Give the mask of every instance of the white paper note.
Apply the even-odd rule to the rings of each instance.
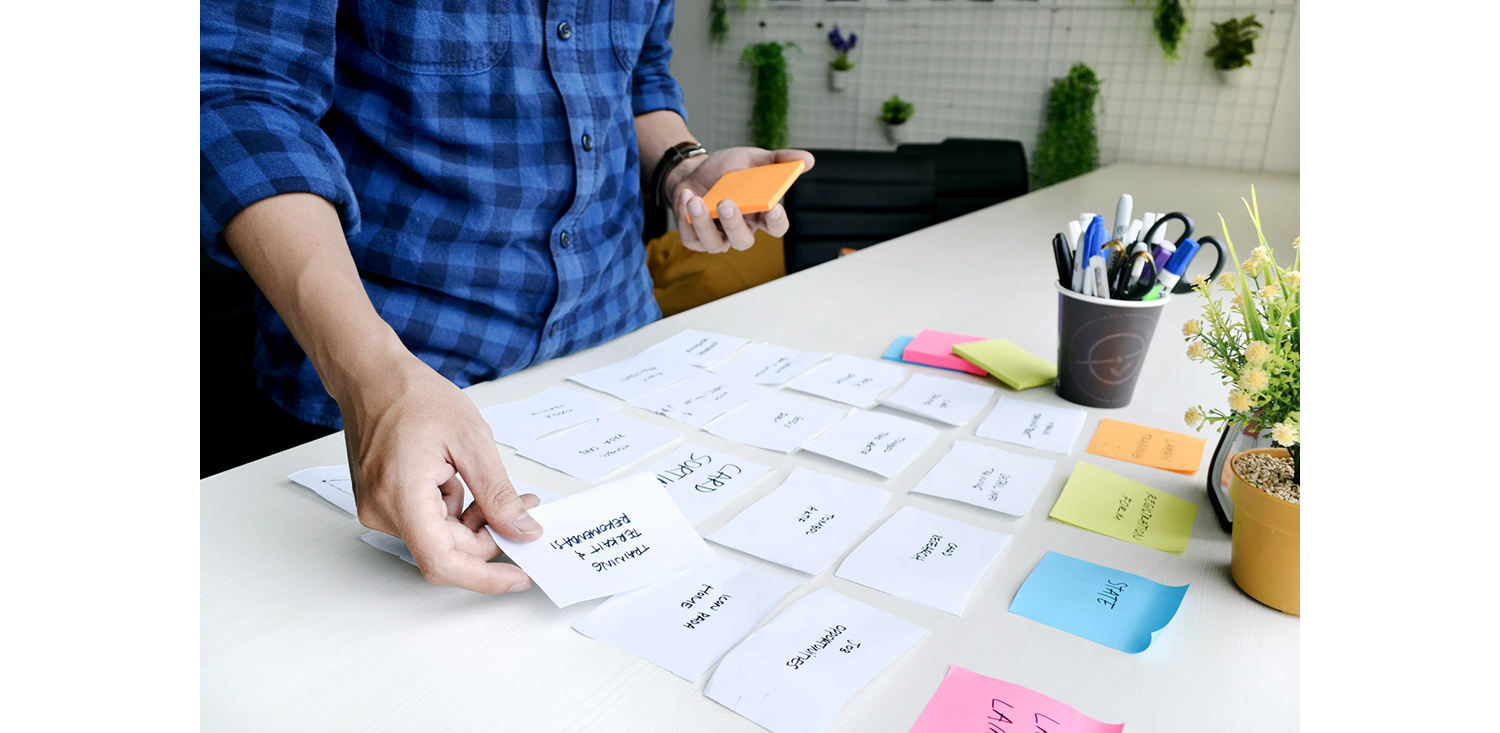
[[[774,733],[820,733],[827,730],[848,700],[926,635],[926,629],[826,588],[814,591],[792,605],[725,655],[703,694]]]
[[[906,505],[853,550],[836,571],[836,576],[911,601],[956,615],[961,614],[974,588],[1012,536],[987,530]]]
[[[708,515],[767,473],[772,468],[724,452],[693,443],[686,443],[662,459],[646,467],[643,471],[653,476],[665,489],[690,521],[695,523]]]
[[[492,406],[481,410],[481,415],[490,426],[497,442],[518,448],[524,444],[556,431],[577,425],[614,410],[615,404],[590,394],[558,386],[554,386],[525,399]]]
[[[815,575],[827,569],[877,518],[892,495],[888,491],[798,467],[779,487],[740,513],[707,538],[717,543],[804,572]]]
[[[705,372],[659,391],[631,400],[629,405],[696,427],[702,427],[715,418],[743,404],[752,397],[767,394],[767,389],[742,380]]]
[[[606,414],[556,436],[535,441],[519,448],[520,455],[591,483],[596,482],[615,470],[644,458],[680,435],[681,431],[660,427],[612,413]]]
[[[353,516],[357,516],[356,502],[352,489],[352,480],[348,464],[317,467],[300,470],[288,476],[290,480],[311,490],[321,497]]]
[[[632,400],[698,374],[700,370],[669,358],[650,355],[642,355],[610,364],[595,370],[570,377],[570,380],[626,401]]]
[[[787,384],[787,388],[823,397],[857,407],[866,408],[874,406],[878,397],[887,390],[899,384],[906,377],[907,369],[892,363],[861,358],[845,354],[835,354],[828,363],[816,369],[805,373]]]
[[[1006,442],[1064,455],[1069,453],[1087,418],[1086,410],[1049,405],[1003,396],[992,412],[976,429],[976,437]]]
[[[704,428],[707,432],[739,443],[781,452],[790,452],[836,423],[847,414],[848,410],[772,392],[758,397],[719,418]]]
[[[409,564],[415,566],[416,562],[405,542],[400,538],[375,530],[369,530],[360,536],[361,540],[382,551],[395,555]],[[564,497],[563,495],[520,482],[513,482],[514,488],[518,494],[535,494],[540,500],[540,504],[545,504]],[[465,508],[472,499],[471,495],[465,503]]]
[[[801,352],[763,342],[730,361],[711,367],[710,371],[764,385],[778,385],[804,371],[818,362],[830,357],[831,353],[815,352]]]
[[[996,390],[992,387],[922,374],[915,374],[895,392],[879,400],[880,404],[910,413],[956,426],[964,426],[982,410]]]
[[[727,651],[754,628],[761,618],[798,585],[795,581],[721,557],[663,581],[610,598],[572,624],[574,629],[589,637],[644,658],[687,681],[696,681]]]
[[[525,571],[559,608],[581,601],[633,590],[662,580],[717,558],[672,500],[650,475],[638,474],[536,508],[529,512],[544,528],[543,537],[531,542],[513,542],[490,530],[498,546]]]
[[[1056,460],[1022,455],[961,439],[911,491],[954,500],[1016,516],[1023,516],[1031,508],[1051,477]]]
[[[937,436],[937,430],[927,425],[903,418],[855,409],[847,418],[804,446],[804,450],[820,454],[889,478],[899,474],[926,449]]]
[[[706,366],[727,357],[745,344],[749,343],[749,339],[700,331],[693,329],[687,329],[643,351],[642,355],[658,356],[680,361],[691,366]]]

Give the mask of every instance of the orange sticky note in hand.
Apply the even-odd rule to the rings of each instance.
[[[1190,475],[1195,474],[1200,466],[1206,443],[1204,439],[1180,433],[1104,418],[1101,422],[1086,451],[1097,455]]]
[[[766,165],[724,174],[703,197],[712,218],[718,218],[718,204],[724,200],[733,201],[742,214],[767,212],[776,205],[806,167],[802,160]]]

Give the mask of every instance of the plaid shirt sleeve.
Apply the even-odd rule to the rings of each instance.
[[[304,192],[322,196],[336,206],[347,236],[358,230],[359,209],[339,153],[318,123],[330,106],[334,77],[336,0],[306,0],[259,3],[204,0],[200,7],[200,243],[213,258],[232,267],[240,268],[220,237],[229,220],[250,204],[281,193]]]
[[[675,17],[675,0],[663,0],[659,6],[653,23],[645,38],[641,53],[633,72],[632,81],[632,104],[634,114],[638,116],[652,111],[665,110],[676,111],[686,123],[688,117],[680,84],[670,75],[669,65],[672,49],[669,39]]]

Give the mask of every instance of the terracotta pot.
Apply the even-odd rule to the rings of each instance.
[[[1237,585],[1249,595],[1264,604],[1292,615],[1300,615],[1300,505],[1287,502],[1258,489],[1245,481],[1231,459],[1232,474],[1230,492],[1234,508],[1233,515],[1231,573]],[[1286,448],[1260,448],[1243,451],[1244,454],[1259,453],[1271,456],[1290,456]]]

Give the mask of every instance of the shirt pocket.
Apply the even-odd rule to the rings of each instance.
[[[484,2],[455,3],[449,0],[360,0],[357,6],[366,41],[375,54],[391,65],[409,72],[424,74],[464,74],[485,71],[495,66],[505,54],[509,30],[507,0],[488,0]]]
[[[639,59],[646,36],[654,22],[660,0],[610,0],[611,6],[610,26],[612,43],[618,63],[622,69],[628,72],[633,71]]]

